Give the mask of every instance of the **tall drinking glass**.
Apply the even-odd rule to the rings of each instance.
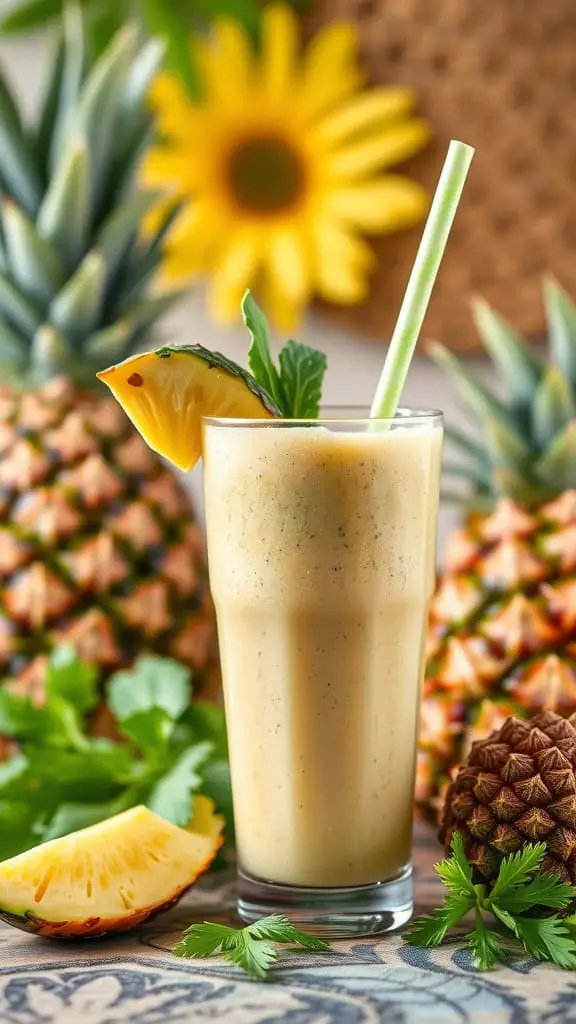
[[[246,922],[277,911],[311,931],[330,937],[387,931],[405,924],[412,912],[411,837],[417,730],[427,609],[433,586],[443,418],[439,412],[402,410],[390,421],[360,418],[313,420],[206,420],[204,424],[204,473],[210,578],[217,614],[229,742],[239,870],[239,913]]]

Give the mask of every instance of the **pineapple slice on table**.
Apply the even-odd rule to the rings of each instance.
[[[458,495],[465,508],[463,523],[448,540],[443,568],[431,606],[418,764],[417,807],[426,817],[437,817],[450,776],[469,751],[471,743],[500,728],[509,714],[527,717],[546,710],[566,715],[576,712],[576,306],[557,283],[549,281],[543,286],[548,336],[548,356],[536,352],[482,301],[475,305],[475,319],[486,348],[508,393],[504,399],[491,392],[468,367],[439,345],[433,346],[431,355],[446,372],[476,423],[474,435],[447,427],[447,440],[461,458],[445,467],[445,475],[468,482],[468,490]]]
[[[144,238],[141,221],[158,196],[137,188],[138,159],[154,124],[146,96],[162,51],[156,41],[140,46],[132,26],[125,26],[95,64],[90,62],[80,6],[66,7],[54,60],[35,123],[27,125],[5,78],[0,75],[0,113],[3,129],[0,157],[0,371],[0,678],[10,678],[17,690],[41,700],[45,657],[62,640],[73,644],[82,658],[97,662],[104,677],[145,649],[181,660],[194,670],[195,687],[206,694],[215,676],[214,633],[202,539],[187,492],[166,465],[149,450],[94,374],[109,362],[122,360],[144,344],[159,316],[175,302],[177,294],[159,294],[155,284],[164,239],[177,212],[169,209],[154,236]]]

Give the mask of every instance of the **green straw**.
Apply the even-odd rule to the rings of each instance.
[[[370,418],[387,418],[395,415],[435,282],[474,152],[473,148],[461,142],[452,140],[450,144],[397,320],[371,409]]]

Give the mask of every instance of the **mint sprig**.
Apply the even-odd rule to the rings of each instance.
[[[250,369],[258,384],[270,395],[283,417],[297,419],[316,419],[319,414],[324,376],[327,368],[327,359],[324,353],[293,340],[289,340],[279,354],[277,370],[272,358],[270,344],[270,332],[267,319],[248,290],[242,301],[242,317],[252,339],[248,355]]]
[[[452,855],[434,866],[446,889],[442,905],[430,914],[415,918],[403,936],[409,945],[431,947],[442,945],[450,930],[469,914],[473,914],[473,927],[464,937],[479,970],[486,970],[498,963],[504,963],[512,956],[523,951],[538,960],[552,962],[565,969],[576,969],[576,916],[563,918],[558,914],[542,917],[529,914],[537,908],[544,907],[558,911],[565,910],[576,898],[576,887],[566,884],[553,874],[536,874],[547,852],[545,843],[526,844],[518,851],[502,860],[496,881],[491,891],[486,885],[474,883],[472,868],[467,859],[461,834],[455,832],[452,842]],[[498,931],[486,922],[494,917]]]
[[[237,928],[210,922],[192,925],[185,931],[182,939],[173,949],[174,955],[196,959],[222,955],[227,962],[242,969],[250,976],[259,980],[265,980],[270,966],[278,960],[277,945],[287,945],[311,952],[328,952],[332,948],[326,941],[299,931],[285,916],[276,914],[265,917],[243,928]]]
[[[88,826],[142,802],[176,825],[187,826],[193,815],[195,793],[201,792],[214,798],[217,808],[225,814],[231,835],[231,796],[223,710],[217,705],[199,702],[190,704],[192,690],[189,670],[168,658],[141,656],[132,669],[116,673],[107,684],[107,705],[114,714],[121,740],[92,738],[89,731],[89,716],[101,700],[97,668],[82,662],[71,647],[61,647],[52,654],[46,669],[44,706],[38,707],[27,698],[0,687],[0,733],[19,742],[19,752],[0,766],[0,860],[12,857],[40,843]]]

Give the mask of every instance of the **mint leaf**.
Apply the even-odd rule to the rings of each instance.
[[[34,825],[38,811],[30,802],[0,800],[0,861],[10,858],[36,845],[37,841],[34,831]]]
[[[563,968],[570,969],[576,969],[576,946],[569,930],[561,919],[557,915],[547,918],[531,918],[519,916],[516,920],[516,927],[517,933],[528,953],[538,960],[551,961]]]
[[[172,721],[176,721],[189,705],[191,696],[190,675],[189,670],[178,662],[150,655],[140,656],[132,669],[116,673],[109,682],[108,691],[108,706],[121,723],[138,712],[147,711],[153,708],[163,709]]]
[[[251,342],[248,354],[249,367],[258,384],[265,390],[276,403],[280,409],[284,413],[281,402],[282,396],[282,390],[277,370],[273,362],[270,349],[270,335],[268,322],[264,314],[248,290],[243,297],[241,306],[243,321],[251,336]]]
[[[284,944],[297,944],[310,951],[329,951],[331,948],[329,943],[322,939],[299,931],[284,915],[274,914],[260,919],[249,926],[250,936],[257,939],[265,939]]]
[[[226,822],[226,834],[229,841],[233,840],[234,833],[233,812],[233,805],[229,764],[225,759],[209,760],[202,768],[202,792],[213,800],[218,810],[224,815]]]
[[[95,708],[99,702],[98,683],[98,671],[95,665],[85,663],[79,659],[74,648],[68,645],[62,645],[54,650],[51,654],[46,667],[45,682],[46,701],[48,706],[53,698],[60,698],[68,703],[81,715],[85,714]]]
[[[502,860],[496,882],[490,894],[491,901],[500,901],[502,895],[527,882],[531,877],[532,873],[538,869],[546,853],[546,844],[542,843],[526,844],[517,852],[509,855]]]
[[[193,793],[199,791],[202,785],[202,775],[197,771],[212,756],[213,748],[209,742],[204,742],[185,751],[166,774],[155,784],[145,801],[148,807],[153,811],[176,825],[187,826],[192,818],[193,806]]]
[[[204,922],[204,923],[191,925],[184,933],[182,938],[173,949],[174,954],[181,957],[200,958],[207,958],[228,949],[232,949],[238,943],[239,929],[216,923]]]
[[[280,384],[282,396],[281,408],[285,416],[296,419],[312,419],[318,417],[321,403],[323,382],[327,366],[327,359],[324,353],[290,339],[279,354],[280,376]]]
[[[242,969],[249,975],[258,980],[264,980],[271,965],[278,960],[278,955],[274,943],[268,940],[261,939],[257,940],[253,939],[247,934],[243,934],[240,942],[224,954],[227,962]]]
[[[495,910],[494,903],[513,915],[526,911],[538,906],[544,906],[556,909],[561,909],[567,906],[576,899],[576,887],[572,886],[561,881],[557,876],[550,874],[539,875],[523,886],[502,891],[496,898],[492,895],[488,902],[491,908]]]

